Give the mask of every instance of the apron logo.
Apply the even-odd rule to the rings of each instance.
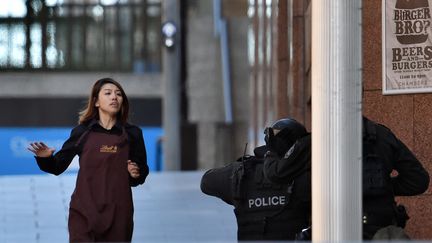
[[[116,153],[117,151],[117,146],[114,146],[102,145],[100,149],[100,152],[103,153]]]

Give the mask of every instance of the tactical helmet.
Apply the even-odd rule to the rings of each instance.
[[[268,146],[280,155],[282,155],[294,144],[296,140],[306,135],[307,131],[305,127],[300,123],[294,119],[290,118],[284,118],[275,122],[270,128],[266,128],[265,133],[265,140]]]
[[[275,136],[276,134],[276,130],[281,131],[285,129],[288,129],[293,131],[297,131],[301,133],[307,133],[306,128],[300,123],[294,119],[290,118],[284,118],[277,121],[271,126],[275,132]]]

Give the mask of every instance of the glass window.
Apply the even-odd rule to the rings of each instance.
[[[160,36],[161,14],[161,2],[154,0],[3,0],[0,10],[0,70],[33,70],[98,71],[160,72],[161,52]]]
[[[1,4],[0,13],[0,17],[4,18],[5,17],[23,17],[26,15],[27,11],[26,7],[25,2],[24,0],[18,0],[12,1],[14,0],[5,1],[3,0]]]

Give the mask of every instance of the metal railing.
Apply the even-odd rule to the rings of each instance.
[[[0,17],[0,70],[21,71],[114,71],[127,72],[159,72],[161,64],[161,43],[160,38],[161,15],[160,2],[145,0],[107,5],[95,3],[69,3],[47,6],[44,1],[36,0],[27,0],[26,5],[26,15],[21,17]]]

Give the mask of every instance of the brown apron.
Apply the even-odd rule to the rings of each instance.
[[[68,226],[69,228],[70,242],[78,242],[113,241],[130,242],[132,237],[133,223],[133,206],[131,189],[129,183],[129,174],[127,170],[127,163],[129,152],[129,148],[126,131],[123,129],[122,136],[95,132],[89,132],[87,136],[79,162],[80,168],[77,178],[76,187],[71,197]]]

